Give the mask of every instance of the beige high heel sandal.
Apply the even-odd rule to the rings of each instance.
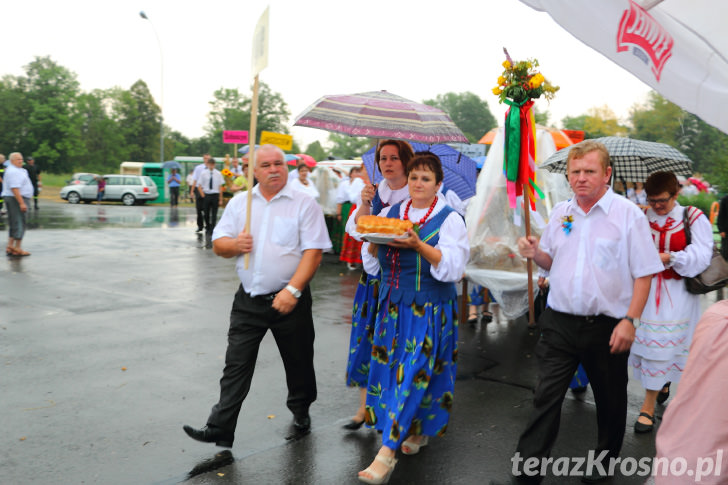
[[[358,479],[363,482],[374,485],[387,484],[398,460],[393,457],[389,457],[378,454],[373,461],[377,461],[388,467],[388,471],[383,475],[375,472],[371,467],[371,465],[361,472],[359,473],[368,473],[372,478],[361,475],[358,475]]]
[[[422,440],[419,444],[408,440],[413,436],[409,436],[401,445],[401,450],[403,454],[408,455],[414,455],[420,452],[420,448],[424,447],[428,445],[428,436],[424,436]]]

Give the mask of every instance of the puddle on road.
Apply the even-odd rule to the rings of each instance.
[[[196,215],[194,207],[185,207],[173,209],[168,206],[124,206],[120,204],[96,205],[80,204],[76,205],[65,203],[41,201],[39,210],[30,210],[27,216],[27,230],[48,229],[65,229],[125,227],[130,228],[192,226],[196,226]],[[7,230],[7,216],[0,218],[0,230]]]

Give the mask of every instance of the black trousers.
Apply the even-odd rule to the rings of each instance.
[[[205,194],[203,201],[204,222],[206,231],[208,232],[212,232],[217,222],[217,215],[219,204],[220,196],[217,192],[213,194]]]
[[[583,365],[592,387],[596,404],[598,432],[596,455],[608,449],[607,458],[619,456],[626,428],[628,373],[627,369],[628,353],[610,354],[609,339],[618,320],[607,316],[582,317],[559,312],[546,308],[540,319],[542,334],[536,349],[540,365],[540,374],[534,396],[534,409],[525,430],[520,437],[517,450],[524,459],[531,457],[548,457],[558,434],[563,399],[579,363]]]
[[[286,315],[282,315],[272,307],[272,296],[252,297],[241,286],[235,296],[230,317],[230,324],[224,371],[220,383],[220,400],[213,407],[206,424],[234,432],[241,407],[249,391],[261,340],[270,328],[276,341],[284,366],[288,391],[287,406],[296,417],[308,412],[310,405],[316,400],[317,392],[313,360],[314,329],[311,308],[311,294],[308,287],[303,291],[298,303],[292,312]]]
[[[178,205],[179,193],[179,188],[178,186],[176,187],[169,187],[170,195],[170,206],[174,206]]]
[[[196,212],[197,214],[197,229],[201,232],[204,228],[204,217],[203,202],[204,198],[199,193],[196,189],[194,192]]]

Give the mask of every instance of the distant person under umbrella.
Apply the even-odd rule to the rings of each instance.
[[[170,203],[171,207],[177,207],[179,198],[179,193],[181,182],[180,176],[177,172],[177,168],[172,168],[170,174],[167,179],[168,184],[170,192]]]

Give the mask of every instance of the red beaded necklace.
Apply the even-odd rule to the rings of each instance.
[[[429,209],[425,215],[416,225],[420,227],[424,224],[429,217],[433,211],[438,199],[437,195],[435,197],[429,208]],[[410,208],[412,204],[412,199],[410,199],[407,204],[404,213],[403,220],[408,220],[409,218],[408,214]]]

